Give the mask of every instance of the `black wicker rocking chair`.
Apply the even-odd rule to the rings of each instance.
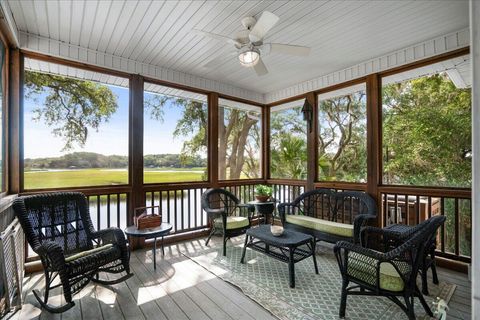
[[[64,312],[74,306],[72,296],[88,284],[90,280],[103,284],[112,284],[119,283],[131,277],[129,265],[129,252],[125,236],[119,228],[111,228],[95,231],[91,221],[86,197],[82,193],[74,192],[56,192],[29,196],[20,197],[14,201],[13,207],[25,233],[27,240],[34,252],[38,254],[43,265],[46,283],[45,293],[43,299],[37,290],[33,290],[34,295],[42,307],[48,311],[54,313]],[[48,304],[49,294],[52,289],[62,286],[66,304],[56,307]],[[118,279],[106,281],[99,278],[99,272],[118,274],[123,272],[127,273]],[[60,283],[54,285],[54,281],[59,276]]]
[[[255,211],[254,205],[248,204],[241,204],[238,198],[227,190],[216,188],[218,189],[209,189],[202,194],[202,207],[207,214],[212,229],[206,241],[207,246],[212,236],[216,233],[222,234],[223,240],[223,256],[226,256],[226,244],[228,239],[243,234],[250,228],[252,217]]]
[[[343,280],[339,314],[340,318],[345,318],[347,295],[382,296],[386,297],[395,303],[405,312],[409,319],[415,319],[414,306],[414,299],[417,297],[428,315],[433,317],[432,311],[426,302],[416,283],[417,278],[427,246],[436,235],[438,229],[445,221],[445,216],[434,216],[420,224],[410,238],[397,248],[384,253],[354,244],[349,242],[341,241],[335,245],[334,250]],[[400,301],[403,296],[405,304]],[[350,281],[354,284],[349,286]]]

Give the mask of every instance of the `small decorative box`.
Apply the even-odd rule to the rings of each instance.
[[[137,228],[140,229],[152,228],[160,226],[162,222],[162,216],[160,212],[160,206],[151,206],[149,207],[140,207],[135,209],[134,223]]]

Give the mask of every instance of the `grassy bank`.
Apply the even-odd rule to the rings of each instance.
[[[103,186],[124,184],[128,184],[128,172],[124,170],[94,169],[80,169],[76,170],[54,171],[25,171],[24,180],[25,189],[55,188],[70,187],[97,186]],[[144,175],[144,179],[145,183],[166,182],[181,182],[202,181],[203,168],[183,169],[176,168],[158,169],[154,169],[146,168]]]

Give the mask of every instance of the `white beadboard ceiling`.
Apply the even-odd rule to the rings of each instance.
[[[72,1],[34,0],[28,1],[6,0],[15,24],[18,31],[29,36],[38,36],[82,48],[215,81],[261,94],[268,94],[328,74],[427,40],[468,28],[468,0],[436,1],[209,1],[136,1],[104,0]],[[212,39],[202,37],[191,32],[193,28],[228,36],[232,36],[242,28],[240,21],[244,16],[252,15],[258,18],[265,9],[279,16],[281,21],[268,33],[265,41],[309,46],[313,49],[309,57],[295,57],[273,54],[266,56],[263,60],[271,73],[260,78],[251,70],[240,66],[235,57],[224,57],[214,69],[208,69],[203,66],[210,60],[231,51],[231,45]]]

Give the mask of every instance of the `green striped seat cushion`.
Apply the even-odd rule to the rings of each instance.
[[[326,233],[347,237],[353,237],[353,225],[335,222],[302,215],[286,215],[286,222],[300,226],[320,231]]]
[[[227,224],[226,229],[236,229],[249,226],[249,222],[248,218],[244,217],[236,216],[228,216],[227,219]],[[222,228],[222,219],[217,217],[214,221],[215,225],[215,227],[220,228]]]
[[[98,252],[112,248],[114,246],[111,244],[107,244],[90,250],[83,251],[65,258],[65,262],[70,262],[83,257],[87,256],[91,254],[98,253]]]

